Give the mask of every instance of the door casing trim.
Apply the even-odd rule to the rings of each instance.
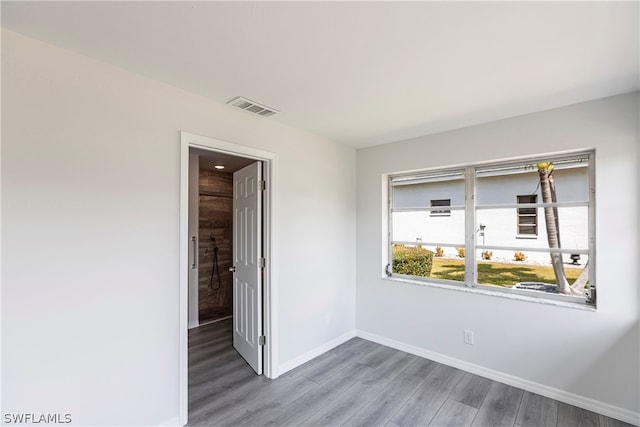
[[[263,286],[263,334],[267,337],[263,352],[263,374],[269,378],[277,378],[276,368],[278,341],[277,314],[277,274],[276,265],[272,261],[276,256],[276,199],[277,157],[275,153],[191,133],[180,131],[180,166],[179,277],[179,418],[181,427],[188,423],[188,248],[189,154],[189,148],[196,148],[214,152],[221,152],[232,155],[263,161],[263,178],[266,182],[263,204],[263,243],[265,262]]]

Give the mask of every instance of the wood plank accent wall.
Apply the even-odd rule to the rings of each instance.
[[[199,171],[200,204],[199,211],[199,322],[222,318],[232,314],[232,285],[233,275],[228,270],[232,263],[232,224],[233,178],[232,174],[203,170]],[[214,244],[213,237],[218,248],[217,256],[220,275],[218,280],[217,272],[213,277],[213,286],[211,282],[214,259]]]

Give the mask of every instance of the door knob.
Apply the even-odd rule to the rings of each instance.
[[[229,271],[233,273],[236,272],[236,268],[235,266],[231,266],[230,268],[229,266]]]

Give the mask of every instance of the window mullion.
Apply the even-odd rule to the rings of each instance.
[[[387,276],[391,276],[391,273],[393,269],[393,256],[392,252],[393,240],[393,223],[392,219],[393,203],[393,182],[390,177],[387,182],[387,217],[388,229],[386,254],[387,256],[387,264],[384,271]]]
[[[588,231],[589,239],[588,239],[589,255],[591,261],[589,266],[590,282],[589,296],[587,300],[588,304],[596,305],[596,296],[595,292],[597,284],[595,279],[596,275],[596,263],[592,261],[596,250],[595,243],[595,172],[595,155],[591,152],[588,157],[589,165],[588,173],[589,187],[588,228]]]
[[[475,287],[477,274],[477,269],[475,261],[475,231],[476,227],[475,214],[476,183],[475,176],[475,171],[473,167],[467,167],[465,175],[465,253],[465,285]]]

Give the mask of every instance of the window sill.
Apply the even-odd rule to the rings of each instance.
[[[538,239],[538,236],[536,235],[516,235],[516,239],[522,239],[533,240]]]
[[[540,297],[524,295],[517,293],[494,291],[489,289],[476,287],[468,287],[463,285],[457,286],[439,282],[417,280],[406,278],[382,276],[383,281],[393,282],[451,290],[455,291],[482,295],[535,303],[580,310],[595,312],[597,307],[581,302],[572,302]]]

